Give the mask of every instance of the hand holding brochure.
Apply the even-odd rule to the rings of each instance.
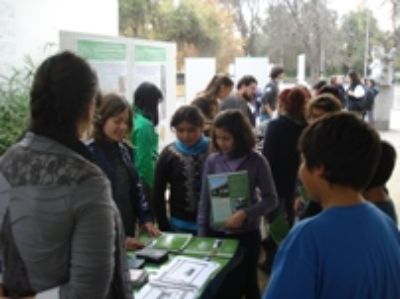
[[[250,206],[250,193],[249,180],[247,171],[240,171],[238,172],[233,172],[214,174],[208,176],[208,182],[211,206],[211,219],[214,227],[222,227],[231,215],[238,210]]]

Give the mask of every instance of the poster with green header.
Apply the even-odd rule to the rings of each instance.
[[[135,44],[133,50],[133,77],[134,83],[133,81],[134,90],[143,82],[149,82],[154,84],[161,89],[164,96],[166,95],[167,76],[166,72],[167,56],[167,51],[165,47],[161,47],[153,46],[142,44]],[[160,118],[165,120],[166,116],[166,101],[162,101],[160,107]]]
[[[134,61],[137,63],[166,63],[167,59],[167,52],[165,48],[143,45],[136,45],[134,48]]]
[[[76,45],[76,52],[88,60],[96,72],[98,76],[100,88],[103,92],[116,92],[122,94],[126,92],[127,71],[128,57],[127,44],[122,42],[118,42],[86,39],[78,39]]]
[[[125,63],[127,58],[127,45],[124,43],[120,43],[107,41],[87,40],[78,40],[77,45],[77,52],[82,56],[92,61],[96,60],[101,61],[120,61]]]

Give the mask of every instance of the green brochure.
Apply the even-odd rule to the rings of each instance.
[[[141,234],[138,239],[143,242],[147,247],[158,249],[164,249],[170,252],[179,252],[183,250],[193,237],[191,234],[179,233],[167,233],[163,232],[159,237],[152,238],[145,234]]]
[[[290,231],[290,227],[288,222],[284,214],[281,214],[275,218],[269,226],[269,233],[277,245],[279,245]]]
[[[247,171],[240,171],[238,172],[233,172],[214,174],[208,176],[208,182],[211,206],[211,216],[213,227],[222,227],[231,215],[238,210],[246,207],[250,205],[250,195],[249,180]]]
[[[187,246],[183,251],[182,254],[186,255],[190,255],[204,257],[212,257],[231,258],[236,251],[238,244],[238,240],[228,239],[221,239],[202,237],[196,237],[191,240]]]

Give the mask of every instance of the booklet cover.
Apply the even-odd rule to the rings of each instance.
[[[204,237],[197,237],[192,239],[182,253],[186,255],[189,255],[203,257],[212,257],[231,258],[236,251],[238,245],[238,241],[234,239],[220,239]]]
[[[280,214],[270,223],[269,228],[269,233],[274,241],[278,245],[282,242],[289,232],[290,230],[290,226],[284,214]]]
[[[148,234],[143,234],[139,235],[139,240],[143,242],[146,245],[144,246],[159,249],[164,249],[170,251],[168,252],[173,252],[177,253],[183,250],[193,237],[191,234],[183,233],[169,233],[163,232],[159,237],[153,238],[147,235]]]
[[[247,207],[250,203],[250,195],[249,180],[247,171],[240,171],[238,172],[233,172],[214,174],[208,176],[208,182],[211,206],[211,214],[213,227],[222,227],[229,217],[238,210]]]

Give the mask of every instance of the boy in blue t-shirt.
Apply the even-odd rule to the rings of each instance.
[[[326,299],[362,299],[366,298],[377,299],[389,299],[400,298],[400,234],[393,221],[371,204],[363,199],[361,192],[368,183],[376,167],[380,153],[380,140],[378,134],[360,119],[350,113],[338,113],[323,118],[310,125],[303,133],[299,143],[302,159],[299,171],[299,176],[310,195],[322,204],[323,210],[320,214],[300,222],[291,231],[277,254],[268,286],[264,295],[265,299],[315,298]]]

